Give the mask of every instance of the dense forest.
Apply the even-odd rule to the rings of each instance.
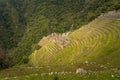
[[[81,26],[86,24],[94,19],[101,14],[106,12],[109,11],[116,10],[120,9],[120,0],[0,0],[0,68],[4,68],[17,64],[27,63],[28,61],[28,56],[36,49],[37,49],[36,45],[42,37],[54,32],[61,33],[69,31],[72,31],[81,27]]]

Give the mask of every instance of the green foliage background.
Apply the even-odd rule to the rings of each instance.
[[[29,55],[36,49],[35,47],[37,43],[42,37],[51,33],[54,32],[62,33],[68,31],[77,29],[83,25],[94,19],[102,13],[113,10],[118,10],[120,7],[120,1],[118,0],[0,0],[0,46],[4,51],[4,53],[11,53],[13,58],[13,63],[15,64],[22,63],[26,63],[27,57]]]

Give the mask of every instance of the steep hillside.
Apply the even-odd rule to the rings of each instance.
[[[120,7],[120,1],[118,0],[74,0],[76,1],[70,0],[0,0],[0,48],[2,48],[4,54],[6,54],[11,53],[13,58],[13,64],[22,63],[27,63],[28,61],[28,57],[36,48],[36,44],[42,37],[54,32],[59,33],[67,32],[68,31],[72,31],[76,29],[77,29],[83,25],[87,24],[89,22],[94,19],[102,13],[112,10],[118,10]]]
[[[44,36],[39,42],[36,49],[38,49],[29,56],[30,61],[29,62],[29,66],[28,64],[15,66],[11,68],[3,70],[0,71],[0,80],[81,80],[119,80],[120,78],[120,61],[119,63],[120,57],[120,12],[112,11],[111,12],[104,14],[103,14],[88,24],[74,31],[63,33],[62,34],[58,33],[53,33],[47,36]],[[0,53],[2,53],[1,49],[0,48]],[[1,54],[0,57],[2,56]]]
[[[23,34],[25,28],[23,23],[19,20],[21,20],[19,13],[14,6],[10,1],[11,0],[7,0],[3,1],[5,0],[0,0],[0,43],[1,47],[4,51],[2,52],[7,53],[9,53],[9,50],[17,45],[18,41],[20,41],[20,38]]]
[[[19,41],[20,41],[24,33],[26,28],[25,25],[26,21],[25,23],[25,18],[23,21],[23,16],[20,15],[23,14],[18,11],[20,10],[16,10],[18,9],[14,6],[12,1],[10,0],[0,0],[0,55],[2,55],[2,57],[0,57],[0,69],[3,68],[7,67],[11,65],[11,58],[10,60],[11,55],[10,55],[12,52],[15,46],[16,48]]]
[[[58,34],[58,36],[55,36],[55,34],[53,34],[47,37],[42,39],[39,43],[39,49],[34,52],[30,55],[30,64],[31,64],[35,66],[52,65],[61,65],[74,64],[83,63],[86,61],[95,62],[100,64],[104,64],[106,65],[107,63],[114,67],[118,67],[119,68],[120,66],[118,61],[120,60],[120,21],[120,12],[112,11],[106,14],[103,14],[99,17],[87,25],[84,26],[77,30],[76,30],[69,34],[66,35],[68,36],[67,38],[65,34]],[[63,45],[64,44],[68,42],[68,43],[70,43],[65,46]],[[48,40],[47,42],[45,41]],[[62,44],[60,43],[64,43]],[[55,37],[52,37],[53,36]]]
[[[13,52],[14,56],[13,61],[15,64],[18,63],[26,63],[28,59],[27,58],[36,48],[35,46],[42,37],[54,32],[58,33],[62,33],[68,31],[72,31],[79,28],[80,27],[85,24],[94,19],[102,13],[112,10],[118,10],[120,7],[120,1],[118,0],[80,0],[74,0],[76,1],[70,0],[32,0],[24,0],[20,1],[12,0],[16,3],[20,5],[18,9],[19,9],[25,18],[27,23],[27,28],[25,33],[22,39],[14,50]]]

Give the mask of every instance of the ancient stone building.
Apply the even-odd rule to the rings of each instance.
[[[47,36],[48,37],[43,37],[43,39],[41,39],[41,41],[37,44],[41,47],[44,46],[46,44],[50,41],[52,41],[56,44],[62,47],[64,47],[68,45],[69,43],[70,45],[70,42],[68,38],[68,37],[70,33],[71,32],[66,32],[68,33],[59,34],[61,33],[53,33]]]

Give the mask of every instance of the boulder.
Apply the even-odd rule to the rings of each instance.
[[[87,74],[87,71],[82,68],[78,68],[76,71],[76,74],[80,74],[83,75]]]

